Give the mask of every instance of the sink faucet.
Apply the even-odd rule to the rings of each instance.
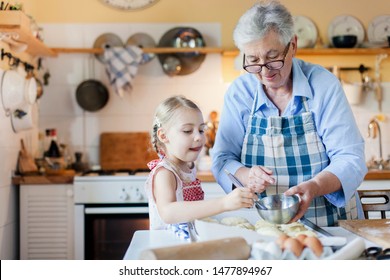
[[[379,163],[378,168],[379,170],[383,170],[384,166],[383,164],[382,147],[382,143],[381,132],[379,124],[375,118],[372,118],[368,125],[368,137],[372,137],[374,140],[377,136],[378,134],[379,138]]]

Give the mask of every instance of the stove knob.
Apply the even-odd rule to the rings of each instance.
[[[136,191],[135,196],[138,201],[143,201],[144,197],[143,195],[137,187]]]
[[[122,193],[121,193],[119,198],[121,199],[119,200],[125,201],[129,199],[129,195],[124,188],[123,190],[122,188]]]

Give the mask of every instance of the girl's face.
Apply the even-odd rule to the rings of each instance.
[[[162,127],[162,134],[160,134],[160,140],[164,142],[166,155],[169,159],[179,164],[185,162],[194,162],[198,157],[206,141],[205,133],[206,125],[204,122],[202,114],[199,110],[186,108],[180,108],[174,115],[167,128]]]

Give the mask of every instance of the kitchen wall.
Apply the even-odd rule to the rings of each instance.
[[[221,56],[217,54],[208,54],[198,70],[190,75],[186,75],[170,77],[164,73],[157,57],[148,63],[139,67],[138,72],[133,82],[133,89],[131,93],[125,94],[123,98],[117,95],[109,86],[104,64],[97,60],[93,54],[62,54],[55,58],[45,59],[44,64],[50,69],[51,75],[50,83],[40,101],[40,128],[57,128],[59,140],[69,145],[71,155],[76,151],[82,151],[90,166],[99,164],[98,152],[99,144],[99,137],[102,132],[140,131],[149,131],[152,121],[153,113],[158,103],[172,95],[182,94],[192,99],[199,104],[204,113],[206,118],[211,110],[220,110],[227,84],[222,80],[221,65]],[[109,24],[43,24],[49,45],[58,44],[64,46],[91,47],[98,36],[107,32],[115,32],[125,43],[128,37],[139,32],[145,32],[158,41],[166,31],[178,25],[175,24],[127,24],[113,23]],[[109,103],[102,109],[96,112],[84,112],[77,103],[75,93],[78,85],[85,80],[91,78],[102,80],[110,89]],[[210,23],[183,23],[182,26],[192,26],[201,32],[207,45],[214,46],[220,45],[220,24]]]
[[[28,131],[22,131],[16,134],[13,130],[10,117],[4,112],[2,102],[0,108],[0,195],[0,259],[15,259],[18,255],[17,249],[18,239],[18,205],[17,203],[18,189],[11,185],[11,179],[17,165],[18,153],[20,149],[20,139],[24,139],[24,143],[30,154],[37,145],[37,140],[38,126]],[[8,69],[8,60],[6,59],[0,61],[0,77],[2,77],[3,71]],[[26,62],[32,63],[32,59],[29,55],[19,53],[14,55]],[[10,51],[7,45],[0,41],[0,49],[4,49],[7,53]]]
[[[17,189],[11,185],[11,176],[16,166],[17,157],[20,146],[19,139],[24,139],[29,151],[35,155],[37,148],[38,131],[47,128],[57,128],[60,140],[71,146],[72,151],[81,150],[90,164],[98,163],[98,138],[101,131],[141,131],[149,129],[154,108],[164,98],[173,94],[184,94],[199,103],[206,117],[210,111],[215,109],[220,111],[224,93],[231,79],[240,73],[233,68],[234,57],[222,57],[217,54],[208,54],[199,70],[188,76],[167,77],[162,71],[157,59],[140,67],[134,82],[134,91],[122,98],[111,92],[109,103],[101,111],[94,113],[84,112],[79,108],[75,99],[75,89],[81,81],[92,77],[99,78],[107,84],[103,66],[89,54],[61,54],[56,58],[44,58],[43,65],[49,69],[51,74],[50,84],[45,89],[44,94],[38,102],[40,117],[37,127],[32,130],[15,134],[12,129],[9,117],[0,111],[0,126],[1,130],[0,147],[0,234],[0,259],[14,259],[18,257],[17,210]],[[90,48],[96,36],[107,31],[117,33],[124,40],[137,31],[150,32],[157,41],[169,27],[184,24],[198,27],[206,36],[210,46],[221,46],[228,49],[234,48],[231,36],[232,31],[237,20],[242,13],[256,1],[252,0],[217,0],[209,1],[187,0],[161,0],[155,5],[142,11],[126,12],[109,8],[97,0],[72,0],[64,1],[42,0],[19,1],[24,3],[25,11],[34,16],[38,23],[45,28],[44,40],[50,47],[81,47]],[[343,0],[314,1],[310,0],[283,0],[282,3],[289,7],[294,15],[304,15],[310,17],[316,24],[323,43],[327,44],[327,27],[334,17],[341,14],[350,14],[358,18],[366,29],[372,18],[388,12],[387,2],[382,0]],[[378,113],[377,105],[373,92],[365,93],[362,104],[352,107],[363,136],[366,140],[366,150],[367,158],[378,155],[378,139],[366,139],[368,120]],[[305,56],[304,59],[327,66],[335,65],[357,67],[361,62],[373,69],[375,62],[375,56],[327,56],[323,57]],[[390,61],[388,57],[381,65],[384,93],[383,113],[390,119]],[[385,156],[390,153],[389,121],[381,123],[383,142],[383,151]],[[353,82],[360,81],[359,73],[342,73],[342,78]],[[8,67],[4,61],[0,61],[0,67],[4,69]],[[6,45],[0,42],[0,47],[8,50]],[[372,70],[368,75],[373,76]]]

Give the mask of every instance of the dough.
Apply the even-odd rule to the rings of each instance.
[[[300,234],[304,234],[308,236],[317,236],[315,232],[311,230],[309,230],[302,224],[298,222],[294,222],[294,223],[280,225],[280,229],[288,235],[292,237],[295,237],[299,235]]]
[[[302,234],[308,236],[317,237],[317,235],[314,231],[306,229],[307,230],[295,232],[291,232],[287,233],[289,236],[293,237],[297,237],[297,236]]]
[[[267,227],[275,227],[276,229],[277,225],[275,224],[273,224],[267,221],[261,219],[257,221],[255,225],[255,228],[256,230],[260,228]]]
[[[297,222],[293,222],[295,223],[285,224],[280,225],[280,229],[286,233],[293,232],[300,232],[305,231],[307,230],[303,224]]]
[[[220,222],[216,219],[211,217],[208,217],[201,219],[201,221],[213,223],[218,223]]]
[[[255,226],[248,222],[244,223],[241,223],[235,226],[242,228],[248,229],[251,230],[255,230]]]
[[[284,233],[276,227],[266,226],[267,227],[262,227],[256,228],[256,232],[260,234],[261,235],[271,236],[274,237],[278,237]]]
[[[238,224],[249,223],[250,223],[246,218],[240,217],[226,217],[221,219],[220,223],[229,226],[237,226]]]

